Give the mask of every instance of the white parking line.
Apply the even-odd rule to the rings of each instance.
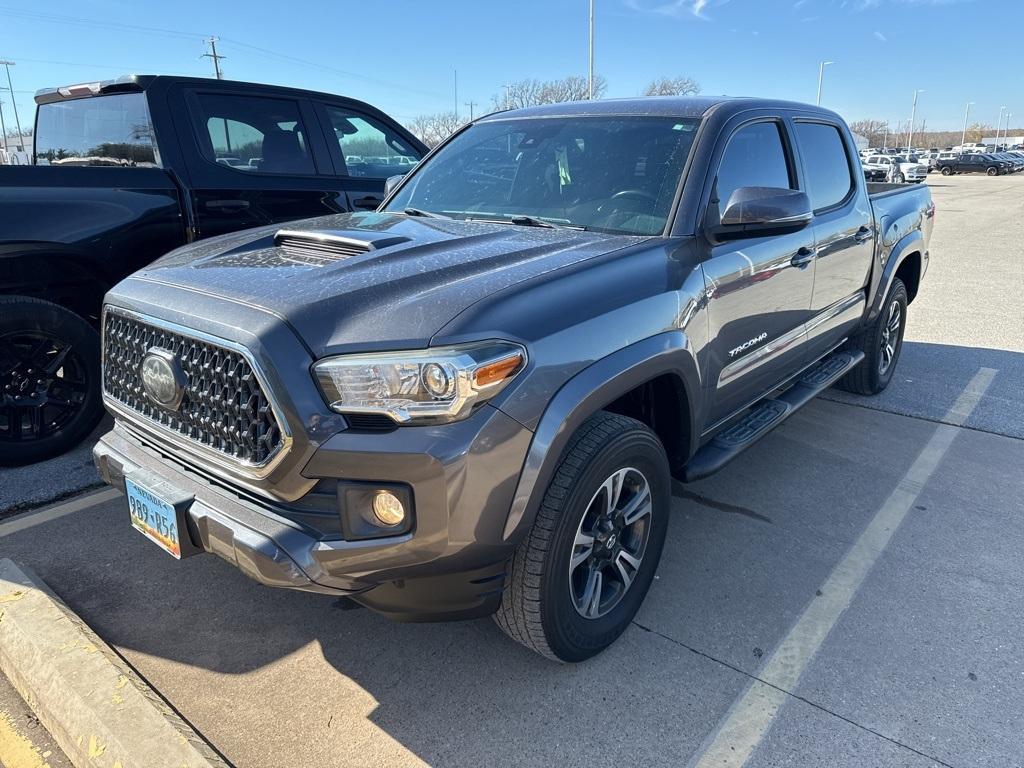
[[[97,492],[78,497],[63,503],[35,512],[19,515],[8,521],[0,524],[0,538],[13,534],[113,499],[121,494],[115,489],[109,488]]]
[[[892,493],[845,556],[833,570],[790,631],[767,659],[756,679],[749,684],[688,764],[693,768],[734,768],[744,765],[770,728],[785,700],[841,615],[851,603],[861,585],[948,450],[961,425],[966,421],[998,371],[981,367],[958,398],[934,433]]]

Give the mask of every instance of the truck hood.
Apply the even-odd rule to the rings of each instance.
[[[341,352],[424,347],[441,328],[469,306],[516,283],[637,243],[644,237],[418,217],[387,213],[352,213],[276,225],[202,241],[171,252],[135,276],[257,307],[289,322],[317,357]]]

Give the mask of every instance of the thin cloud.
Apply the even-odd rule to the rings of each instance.
[[[873,36],[879,41],[883,43],[887,43],[888,39],[882,32],[878,31],[874,31]]]
[[[625,6],[634,11],[651,14],[674,17],[680,17],[691,16],[705,20],[709,20],[704,12],[710,5],[723,5],[729,0],[678,0],[671,0],[667,2],[661,2],[651,3],[644,0],[625,0]]]

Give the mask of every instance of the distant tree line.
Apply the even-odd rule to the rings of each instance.
[[[585,100],[589,98],[589,78],[581,75],[571,75],[563,78],[545,81],[534,79],[524,79],[503,86],[503,93],[493,95],[491,100],[494,111],[523,108],[540,105]],[[436,146],[468,121],[467,116],[449,112],[443,112],[417,116],[407,124],[408,129],[430,147]],[[700,86],[693,78],[679,76],[659,78],[650,82],[643,91],[644,96],[673,96],[692,95],[700,93]],[[594,99],[602,98],[607,91],[607,81],[603,76],[597,75],[594,82]]]
[[[913,142],[916,147],[935,147],[942,149],[960,145],[962,137],[966,143],[980,143],[985,137],[992,138],[995,134],[995,127],[981,122],[974,122],[968,125],[965,135],[962,130],[946,131],[928,131],[926,121],[922,121],[914,125]],[[871,119],[863,119],[850,122],[850,130],[868,139],[870,147],[882,147],[884,142],[886,147],[902,147],[907,145],[909,121],[905,121],[898,127],[883,120]],[[1024,131],[1012,128],[1005,131],[1007,136],[1021,135]]]

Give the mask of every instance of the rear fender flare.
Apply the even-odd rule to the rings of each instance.
[[[889,252],[883,263],[882,273],[874,295],[868,306],[866,317],[866,321],[870,321],[877,317],[888,294],[897,271],[900,265],[910,253],[919,252],[922,258],[922,273],[924,268],[924,262],[927,257],[924,237],[919,229],[915,229],[904,235],[890,247],[883,238],[881,247]],[[899,226],[901,222],[897,221],[890,225],[889,230]],[[879,235],[884,238],[885,232]]]
[[[595,362],[567,381],[551,400],[541,418],[526,456],[504,530],[503,539],[517,544],[532,525],[545,491],[557,467],[566,446],[577,428],[589,417],[625,393],[661,375],[671,374],[679,377],[684,389],[691,428],[698,430],[696,407],[701,389],[699,371],[695,355],[687,337],[681,330],[665,332],[635,343]]]

